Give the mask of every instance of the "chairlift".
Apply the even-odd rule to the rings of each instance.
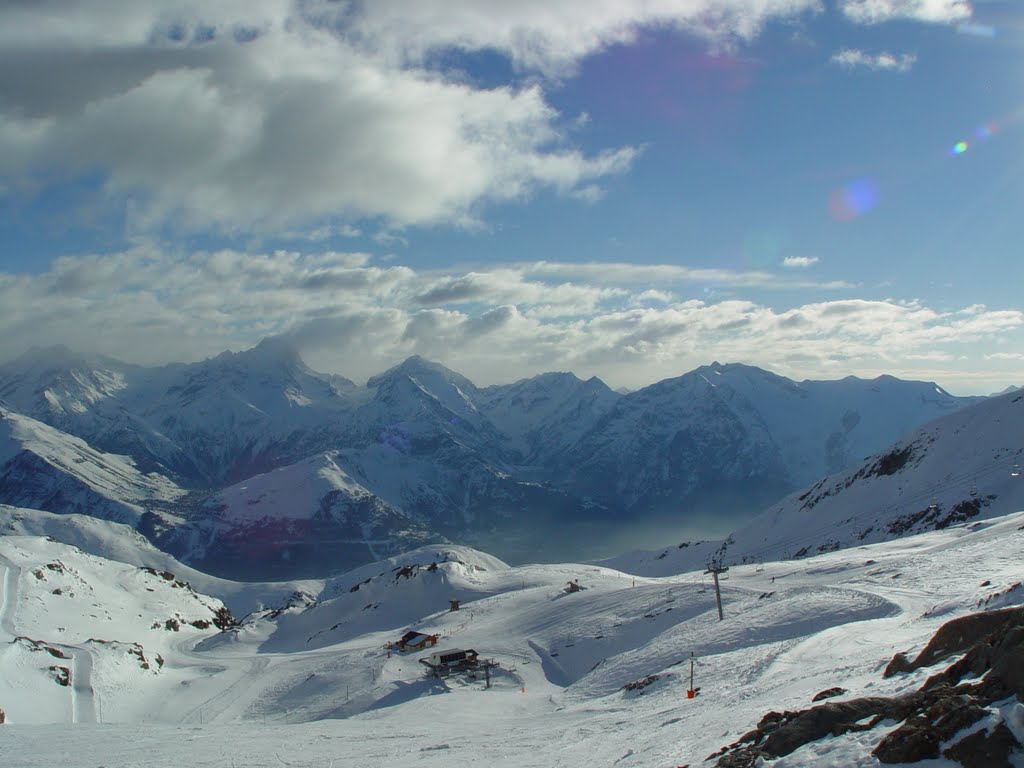
[[[978,493],[976,483],[972,483],[969,493],[971,497],[976,497]]]
[[[929,510],[933,511],[938,509],[939,507],[938,503],[934,501],[933,502],[929,504]]]
[[[699,586],[698,593],[704,593],[706,590],[705,579],[703,575],[701,575],[701,581]]]
[[[1011,477],[1018,478],[1021,476],[1021,468],[1019,463],[1015,463],[1011,470]]]

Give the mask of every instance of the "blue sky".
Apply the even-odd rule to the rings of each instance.
[[[217,3],[99,0],[86,11],[77,3],[49,0],[0,7],[0,359],[56,342],[147,364],[198,359],[281,333],[295,340],[312,366],[361,379],[413,353],[439,360],[483,385],[559,369],[634,388],[715,360],[756,364],[798,379],[889,374],[936,380],[956,393],[986,393],[1024,382],[1021,244],[1024,240],[1024,7],[1012,0],[522,0],[233,1]]]

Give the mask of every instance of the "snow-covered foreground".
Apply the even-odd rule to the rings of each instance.
[[[769,710],[806,709],[815,693],[839,685],[851,696],[896,694],[918,688],[932,669],[883,679],[881,671],[897,651],[917,652],[945,620],[973,611],[1024,602],[1023,576],[1024,513],[802,560],[733,567],[722,582],[725,619],[719,622],[712,588],[699,572],[649,579],[588,565],[511,566],[464,547],[425,548],[318,585],[319,595],[297,595],[288,609],[255,613],[233,632],[194,627],[220,605],[157,573],[106,560],[43,537],[0,536],[0,705],[8,720],[0,729],[3,766],[399,766],[677,766],[696,763],[744,734]],[[488,690],[482,679],[428,680],[418,660],[433,650],[402,654],[385,647],[409,629],[442,635],[438,648],[471,648],[499,663]],[[869,753],[879,729],[813,743],[778,761],[780,767],[878,765]],[[690,654],[695,656],[698,697],[688,700]],[[57,685],[51,665],[70,669],[70,686]],[[566,584],[576,578],[583,590],[568,594]],[[31,642],[65,653],[64,662]],[[167,630],[166,620],[177,617],[180,631]],[[451,599],[463,601],[458,613],[447,610]]]

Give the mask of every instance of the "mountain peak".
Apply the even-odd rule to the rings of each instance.
[[[400,363],[383,372],[372,377],[367,382],[367,386],[372,388],[392,379],[405,376],[419,379],[426,376],[439,377],[446,382],[454,385],[465,391],[471,391],[476,388],[468,379],[437,362],[429,360],[417,354],[409,357]]]
[[[254,355],[258,355],[262,357],[275,358],[301,363],[301,357],[295,344],[288,338],[281,336],[266,336],[256,346],[248,351]]]
[[[266,366],[279,366],[287,369],[308,370],[296,346],[290,339],[282,336],[269,336],[263,338],[256,346],[237,352],[226,351],[210,359],[211,362],[228,363],[247,363],[261,367]]]

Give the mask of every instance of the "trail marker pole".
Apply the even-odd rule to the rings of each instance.
[[[721,596],[719,582],[719,574],[728,571],[728,567],[722,567],[719,561],[712,561],[709,565],[706,573],[710,573],[713,575],[719,619],[720,621],[724,618],[723,613]]]
[[[694,667],[695,661],[694,656],[694,652],[691,651],[690,664],[690,685],[687,691],[687,698],[695,698],[696,694],[696,690],[694,687]]]

